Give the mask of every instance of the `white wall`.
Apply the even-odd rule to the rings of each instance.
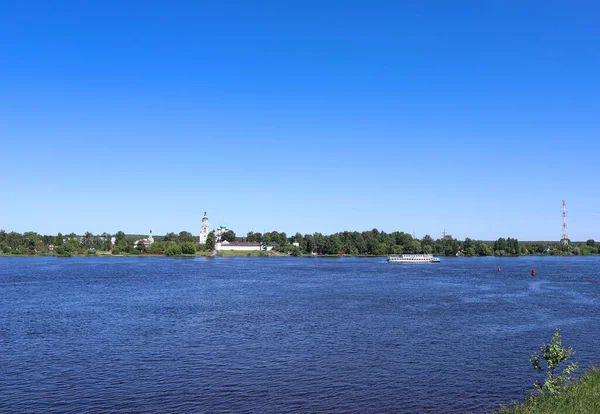
[[[217,251],[221,250],[242,251],[259,251],[261,250],[260,246],[237,246],[223,245],[222,247],[221,243],[216,243],[215,248]]]

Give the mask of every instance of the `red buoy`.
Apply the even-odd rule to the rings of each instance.
[[[535,276],[536,275],[536,271],[533,269],[531,272],[531,276]]]
[[[497,272],[500,272],[501,270],[501,269],[499,266],[497,269]]]

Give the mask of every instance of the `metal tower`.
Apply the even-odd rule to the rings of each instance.
[[[562,202],[562,236],[561,243],[566,246],[569,242],[567,230],[567,211],[566,202],[564,199]]]

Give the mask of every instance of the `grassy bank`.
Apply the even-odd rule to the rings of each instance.
[[[197,256],[214,256],[214,252],[212,251],[198,251],[194,254]]]
[[[516,405],[511,407],[504,407],[496,414],[548,414],[552,413],[581,414],[595,414],[600,413],[600,368],[592,367],[582,375],[580,379],[563,393],[555,397],[547,396],[542,396],[534,397],[525,403]]]

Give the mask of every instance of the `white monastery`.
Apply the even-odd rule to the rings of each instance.
[[[272,250],[273,246],[268,246],[262,243],[241,241],[230,242],[226,240],[221,239],[222,235],[229,230],[225,225],[220,225],[219,227],[213,230],[215,237],[215,250],[219,251],[222,250],[245,251],[268,251]],[[201,230],[199,237],[199,243],[202,244],[206,243],[209,232],[209,220],[205,211],[202,221]]]

